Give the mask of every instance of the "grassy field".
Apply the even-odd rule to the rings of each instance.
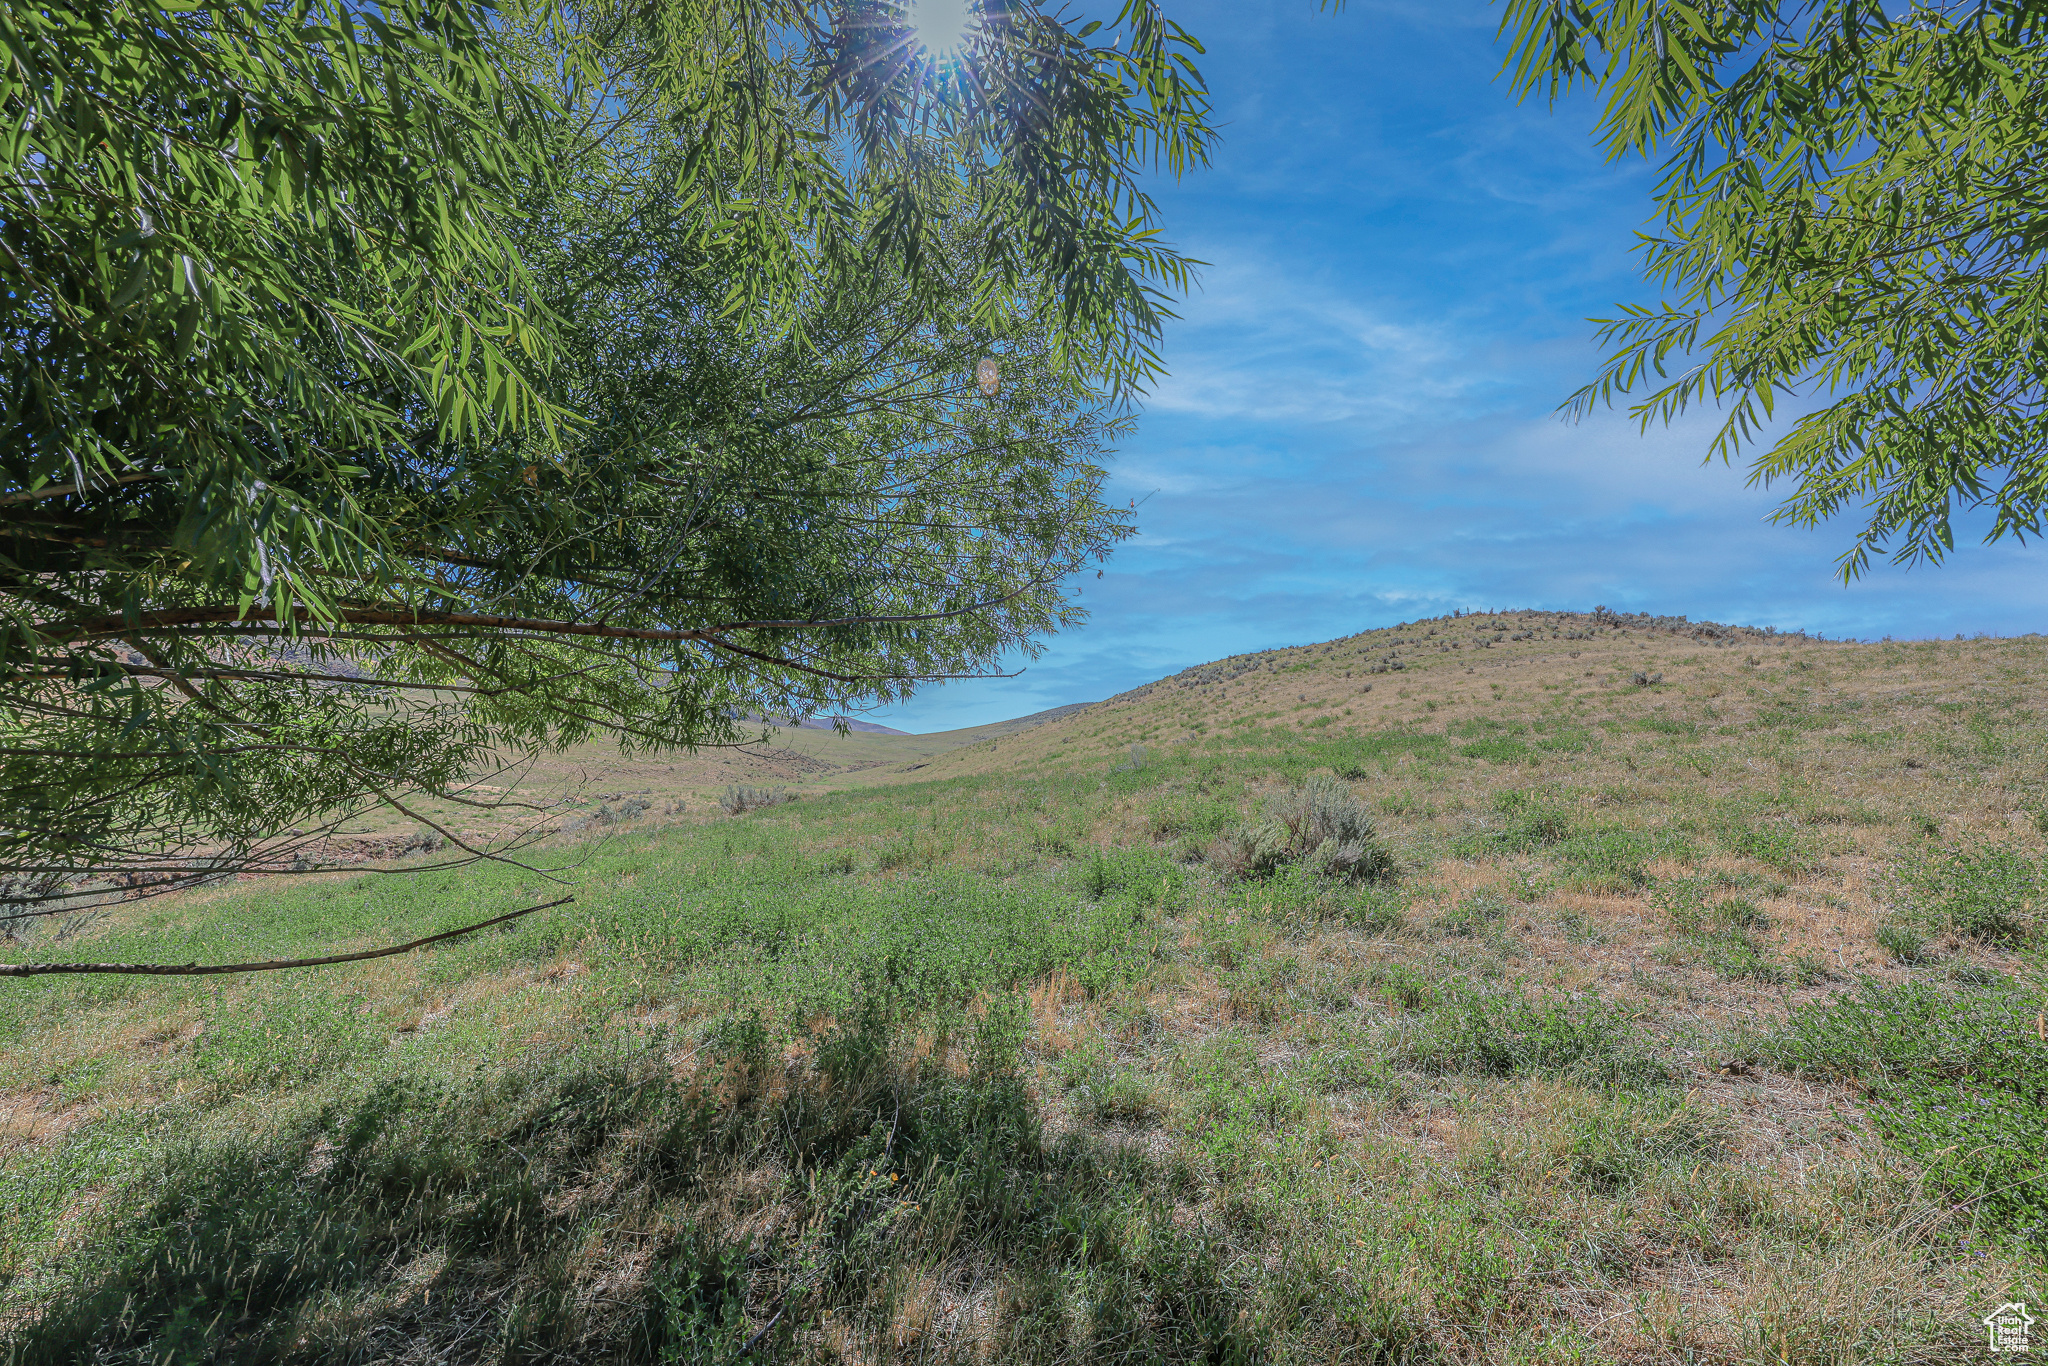
[[[552,845],[549,876],[504,868],[249,882],[142,904],[5,949],[8,959],[231,961],[368,948],[575,891],[575,905],[422,953],[343,969],[220,979],[34,979],[0,988],[0,1337],[10,1362],[1958,1362],[1985,1352],[1981,1317],[2007,1301],[2048,1302],[2048,995],[2041,916],[2048,899],[2048,642],[2038,639],[1841,644],[1650,618],[1525,613],[1446,619],[1209,665],[1049,723],[816,778],[801,799],[729,819],[708,803]]]
[[[408,805],[423,818],[481,844],[522,839],[534,829],[557,830],[637,799],[659,814],[705,814],[717,809],[722,794],[739,785],[801,794],[885,783],[919,770],[940,754],[1021,733],[1071,709],[1059,709],[983,726],[923,734],[850,733],[758,723],[745,742],[688,754],[624,755],[613,745],[590,743],[539,756],[508,758],[503,772],[486,777],[466,794],[484,806],[422,799]],[[327,852],[328,856],[371,855],[419,831],[419,825],[382,806],[344,824]]]

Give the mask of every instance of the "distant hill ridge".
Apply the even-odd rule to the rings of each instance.
[[[771,725],[787,729],[834,730],[841,721],[848,730],[858,733],[904,736],[912,733],[849,717],[831,718],[813,718],[800,720],[759,715],[737,718],[750,723]]]
[[[1525,610],[1460,613],[1405,622],[1329,641],[1248,652],[1189,667],[1100,702],[1070,704],[978,726],[918,735],[863,721],[836,736],[825,718],[799,728],[775,723],[771,740],[680,755],[623,756],[598,743],[544,761],[521,795],[549,800],[550,784],[695,802],[734,784],[851,787],[1036,766],[1128,762],[1132,748],[1208,737],[1229,743],[1279,728],[1328,737],[1383,732],[1447,734],[1510,710],[1572,697],[1598,706],[1678,707],[1693,688],[1701,698],[1731,696],[1717,704],[1726,715],[1740,717],[1759,669],[1851,647],[1813,634],[1602,608],[1586,613]]]
[[[1098,704],[1091,702],[1064,705],[1002,722],[993,723],[987,728],[1005,733],[1013,733],[1055,721],[1086,710]]]
[[[1615,611],[1601,605],[1586,613],[1525,609],[1450,614],[1357,633],[1329,641],[1249,652],[1194,666],[1109,698],[1110,703],[1138,700],[1165,686],[1191,687],[1225,684],[1258,670],[1279,671],[1313,656],[1327,655],[1345,647],[1378,643],[1387,645],[1390,652],[1367,666],[1367,673],[1398,672],[1405,666],[1398,656],[1399,646],[1421,643],[1408,632],[1426,631],[1430,637],[1470,633],[1477,643],[1541,639],[1592,640],[1614,631],[1636,631],[1689,639],[1720,648],[1742,642],[1777,643],[1820,641],[1818,634],[1691,620],[1687,616]]]

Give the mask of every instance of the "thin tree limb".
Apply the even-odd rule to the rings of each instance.
[[[389,957],[488,928],[537,912],[573,902],[575,898],[570,896],[392,947],[355,953],[310,958],[235,964],[201,965],[197,964],[177,965],[97,963],[54,963],[0,964],[0,977],[26,977],[59,974],[113,974],[190,976],[278,970],[323,966]]]

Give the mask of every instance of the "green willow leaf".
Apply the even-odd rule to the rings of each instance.
[[[1647,425],[1711,403],[1724,415],[1709,458],[1729,459],[1754,444],[1781,397],[1797,399],[1805,414],[1749,463],[1753,483],[1791,485],[1776,519],[1805,526],[1844,516],[1863,521],[1839,565],[1852,578],[1882,553],[1896,562],[1939,561],[1953,548],[1952,519],[1965,509],[1991,512],[1990,540],[2039,536],[2048,481],[2048,225],[2040,190],[2048,165],[2048,7],[2028,0],[1922,0],[1896,16],[1858,0],[1742,0],[1686,10],[1684,24],[1659,26],[1670,60],[1656,59],[1650,27],[1680,8],[1637,0],[1559,6],[1546,0],[1506,0],[1501,27],[1514,89],[1553,98],[1584,84],[1607,96],[1597,132],[1614,156],[1662,152],[1661,229],[1640,247],[1645,276],[1669,296],[1662,311],[1631,309],[1603,323],[1598,337],[1611,349],[1599,373],[1565,405],[1575,415],[1648,387],[1630,411]]]
[[[1200,163],[1210,137],[1190,39],[1143,0],[1093,34],[1034,0],[994,7],[968,69],[921,60],[895,6],[711,0],[557,7],[402,0],[369,9],[332,0],[89,0],[81,6],[0,11],[11,177],[0,184],[6,391],[0,439],[0,902],[61,907],[117,884],[141,892],[317,858],[321,834],[365,813],[456,809],[526,753],[600,738],[637,752],[734,743],[748,715],[828,713],[903,695],[926,678],[988,674],[1080,616],[1064,582],[1130,532],[1129,515],[1102,500],[1103,460],[1157,361],[1158,324],[1193,265],[1163,243],[1143,175]],[[456,857],[509,857],[524,841],[513,822],[503,844],[458,847]],[[985,356],[1001,357],[1001,391],[983,396],[972,375]]]

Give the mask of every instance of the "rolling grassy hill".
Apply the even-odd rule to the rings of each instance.
[[[517,840],[530,830],[558,831],[566,826],[587,824],[594,813],[637,799],[649,810],[667,815],[712,813],[727,790],[742,785],[798,794],[885,782],[917,770],[939,754],[1019,733],[1086,708],[1070,705],[983,726],[923,734],[849,732],[757,722],[746,742],[687,754],[626,755],[610,744],[590,743],[533,758],[507,759],[504,772],[486,777],[467,791],[470,798],[503,799],[494,807],[418,799],[410,804],[423,818],[479,842]],[[342,827],[327,852],[343,859],[379,856],[421,829],[416,822],[382,808]]]
[[[5,957],[233,961],[371,947],[573,891],[575,905],[426,952],[332,971],[220,979],[10,980],[0,992],[0,1326],[14,1361],[808,1361],[1951,1362],[1983,1350],[1979,1318],[2005,1302],[2048,1300],[2042,908],[2048,904],[2048,640],[1840,643],[1665,618],[1510,612],[1433,621],[1210,664],[1048,721],[944,737],[777,735],[801,799],[729,819],[708,803],[549,846],[546,866],[269,880],[137,904],[8,948]],[[760,775],[677,769],[629,781],[691,795]]]

